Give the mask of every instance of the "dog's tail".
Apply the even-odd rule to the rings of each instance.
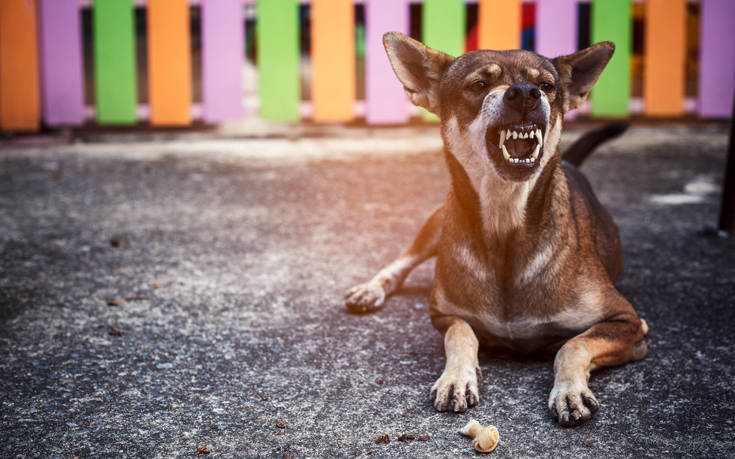
[[[588,132],[584,134],[563,152],[562,159],[567,162],[577,167],[581,165],[584,161],[598,146],[607,141],[617,137],[628,129],[629,124],[624,122],[614,122]]]

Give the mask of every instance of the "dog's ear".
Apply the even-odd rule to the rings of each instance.
[[[406,92],[412,103],[425,108],[431,112],[439,115],[439,90],[441,78],[444,72],[454,60],[454,58],[439,51],[432,49],[413,39],[397,32],[388,32],[383,37],[383,42],[394,72],[403,85]]]
[[[615,46],[611,41],[604,41],[570,55],[558,57],[552,61],[557,69],[563,86],[565,95],[564,102],[564,112],[580,107],[588,95],[592,87],[597,81],[613,54]]]

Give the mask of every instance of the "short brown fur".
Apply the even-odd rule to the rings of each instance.
[[[430,317],[435,327],[444,335],[446,368],[430,392],[436,410],[463,411],[479,402],[479,367],[476,356],[479,345],[507,348],[519,352],[555,351],[555,382],[549,398],[550,414],[564,426],[574,426],[590,418],[600,405],[586,384],[591,370],[605,366],[618,365],[645,357],[645,324],[612,284],[622,268],[620,238],[612,218],[595,197],[591,187],[579,170],[562,161],[558,148],[563,114],[582,103],[613,53],[613,43],[604,42],[577,53],[551,60],[527,51],[473,51],[455,59],[398,33],[389,33],[383,38],[392,65],[413,102],[440,115],[447,162],[453,185],[443,206],[425,223],[410,249],[366,283],[356,286],[347,293],[347,305],[352,311],[366,312],[378,309],[417,264],[437,255],[435,279],[430,301]],[[519,129],[522,137],[532,129],[539,144],[515,139]]]

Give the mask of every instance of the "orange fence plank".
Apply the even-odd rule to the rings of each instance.
[[[36,2],[24,0],[1,0],[0,5],[0,130],[35,130],[39,129],[40,113],[39,71],[36,14]]]
[[[312,49],[312,83],[313,121],[346,121],[354,118],[355,84],[355,51],[354,8],[352,0],[313,0],[311,5]]]
[[[646,13],[644,76],[644,84],[643,91],[646,115],[661,116],[676,116],[684,114],[685,70],[685,46],[686,0],[648,0],[645,5]]]
[[[517,49],[521,47],[521,0],[479,0],[478,18],[479,30],[478,44],[480,49],[493,49],[497,50],[512,49]]]
[[[149,0],[147,11],[148,23],[148,62],[149,94],[151,114],[150,122],[154,125],[185,125],[191,123],[192,83],[189,20],[189,5],[187,0]]]

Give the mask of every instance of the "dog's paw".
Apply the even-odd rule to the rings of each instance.
[[[552,416],[561,426],[568,427],[573,427],[581,424],[590,419],[600,406],[594,395],[584,383],[556,383],[552,390],[549,399],[549,408]]]
[[[380,308],[385,303],[386,294],[382,285],[374,280],[366,283],[358,285],[349,290],[345,295],[346,305],[349,310],[354,313],[363,313],[372,312]]]
[[[430,400],[433,404],[436,410],[441,412],[449,410],[456,412],[464,412],[469,407],[476,406],[479,402],[479,393],[478,384],[481,377],[479,368],[468,367],[464,367],[453,370],[445,370],[432,387],[430,395]]]

